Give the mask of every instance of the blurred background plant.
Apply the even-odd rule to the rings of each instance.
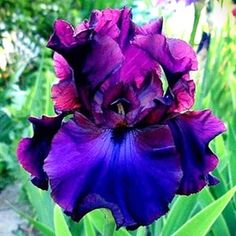
[[[186,6],[185,1],[166,0],[133,0],[121,2],[113,0],[72,0],[65,2],[57,0],[37,0],[33,2],[27,1],[0,0],[0,162],[0,191],[16,182],[20,187],[18,197],[18,203],[30,206],[27,211],[18,208],[8,202],[4,202],[31,225],[35,230],[26,232],[16,231],[14,235],[42,235],[51,236],[84,235],[88,236],[105,235],[127,236],[132,235],[161,235],[165,236],[174,235],[213,235],[218,236],[236,235],[235,225],[236,219],[236,198],[234,197],[236,181],[236,111],[236,18],[234,13],[235,5],[232,1],[214,0],[206,1],[200,0],[196,3]],[[114,232],[114,222],[108,213],[104,210],[96,210],[88,215],[79,223],[71,222],[50,199],[47,193],[36,188],[29,182],[29,177],[18,165],[15,154],[16,146],[20,138],[32,134],[32,129],[27,121],[28,115],[38,116],[42,114],[53,115],[53,105],[50,99],[50,89],[55,80],[53,68],[51,51],[45,47],[47,41],[52,31],[52,26],[55,19],[60,18],[66,19],[75,25],[88,16],[92,9],[101,9],[107,7],[120,7],[124,4],[133,8],[134,21],[140,24],[161,16],[164,16],[164,33],[170,36],[183,39],[190,42],[198,52],[199,66],[199,71],[192,74],[197,84],[196,102],[195,109],[211,108],[216,115],[223,119],[229,131],[211,143],[212,148],[220,157],[220,164],[214,173],[220,178],[221,183],[214,187],[206,188],[198,194],[187,197],[177,197],[172,204],[170,212],[159,220],[148,227],[142,227],[132,233],[123,229]],[[0,235],[3,230],[0,224]]]

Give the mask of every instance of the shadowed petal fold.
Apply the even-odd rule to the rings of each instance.
[[[219,119],[212,115],[212,113],[208,110],[204,111],[195,111],[186,113],[169,120],[168,124],[172,131],[176,146],[177,150],[180,154],[183,172],[183,177],[180,184],[178,191],[179,194],[184,194],[186,195],[198,192],[207,184],[211,185],[215,182],[212,176],[208,173],[214,170],[218,162],[217,158],[208,146],[210,141],[215,137],[225,131],[225,126]]]
[[[195,88],[195,84],[193,80],[190,80],[188,75],[186,75],[179,79],[173,87],[173,88],[169,90],[170,94],[170,97],[172,97],[173,101],[168,111],[169,112],[184,112],[188,110],[193,106],[194,102]]]
[[[40,119],[32,117],[29,118],[29,121],[33,124],[34,134],[32,138],[23,138],[20,142],[17,149],[17,153],[18,159],[24,169],[28,171],[32,176],[32,182],[37,186],[41,188],[46,190],[48,187],[47,180],[47,176],[43,169],[44,160],[47,156],[50,150],[51,142],[54,136],[60,127],[64,115],[62,115],[55,117],[48,117],[44,116]]]
[[[53,141],[51,150],[45,162],[44,169],[49,177],[50,184],[52,189],[52,197],[65,211],[69,215],[75,220],[80,220],[85,214],[94,209],[99,208],[109,208],[114,216],[118,227],[125,226],[128,228],[133,229],[141,225],[147,225],[167,212],[168,205],[174,196],[179,184],[182,174],[171,133],[168,126],[155,126],[140,130],[131,129],[129,130],[119,130],[99,129],[93,124],[80,114],[76,114],[76,121],[70,121],[62,126]]]

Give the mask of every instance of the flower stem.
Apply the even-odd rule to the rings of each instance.
[[[202,5],[198,4],[200,3],[195,3],[194,6],[194,20],[191,34],[189,43],[193,46],[194,46],[195,38],[197,30],[197,29],[199,22],[201,14],[202,8],[203,8]]]
[[[113,236],[113,234],[115,230],[115,222],[110,212],[108,211],[106,211],[106,222],[104,228],[103,236]]]

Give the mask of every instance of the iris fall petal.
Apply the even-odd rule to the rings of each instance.
[[[203,111],[196,111],[190,112],[180,115],[173,119],[169,120],[169,125],[172,131],[176,146],[181,158],[182,167],[183,171],[183,176],[178,192],[180,194],[184,194],[186,195],[198,192],[208,183],[210,177],[210,184],[213,184],[215,181],[209,176],[209,172],[213,171],[218,163],[218,159],[208,146],[210,141],[215,137],[221,133],[225,131],[225,126],[219,119],[212,115],[212,113],[208,110]]]
[[[141,225],[147,225],[168,211],[168,205],[174,196],[182,176],[182,172],[180,166],[171,133],[168,126],[155,126],[141,130],[131,130],[124,133],[117,131],[99,129],[93,124],[81,115],[77,115],[76,122],[71,121],[64,125],[56,135],[53,141],[51,150],[45,162],[44,169],[49,177],[52,190],[52,197],[74,220],[78,220],[88,212],[94,209],[103,207],[108,208],[112,211],[118,227],[123,226],[134,229]]]

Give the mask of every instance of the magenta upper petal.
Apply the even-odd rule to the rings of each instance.
[[[164,18],[160,18],[156,20],[154,20],[142,26],[135,26],[135,34],[140,35],[138,34],[143,35],[162,34],[160,33],[162,33],[163,19]]]
[[[219,119],[212,115],[212,113],[208,110],[203,111],[195,111],[176,116],[176,117],[169,120],[168,124],[172,131],[176,146],[181,158],[183,173],[183,177],[180,184],[178,191],[179,194],[184,194],[186,195],[198,192],[207,184],[213,184],[212,177],[209,176],[210,172],[214,170],[218,162],[217,158],[208,146],[211,140],[218,135],[225,131],[225,126]]]
[[[74,79],[73,72],[66,60],[60,54],[56,53],[54,53],[54,66],[56,75],[59,80],[59,82],[58,83],[53,85],[52,88],[52,94],[51,96],[53,100],[56,112],[57,111],[63,111],[63,112],[75,110],[79,108],[80,108],[81,104],[80,103],[78,94]]]
[[[59,54],[55,52],[53,57],[54,61],[54,65],[55,73],[58,79],[61,80],[72,80],[73,74],[73,72],[68,63],[65,59],[64,57]]]
[[[34,134],[32,138],[23,138],[18,145],[17,149],[17,153],[18,159],[23,168],[29,172],[32,176],[32,182],[39,187],[43,189],[47,189],[47,176],[43,169],[44,160],[47,156],[50,150],[51,143],[52,139],[60,127],[63,117],[63,115],[55,117],[48,117],[44,116],[40,119],[31,117],[29,120],[33,125],[34,130]]]
[[[54,139],[50,153],[45,162],[44,169],[49,177],[50,184],[52,189],[52,197],[74,220],[78,220],[91,210],[98,208],[109,208],[114,216],[118,227],[123,226],[134,229],[141,225],[147,225],[167,212],[169,203],[174,196],[182,175],[171,133],[168,126],[155,126],[141,130],[120,131],[99,129],[84,117],[77,113],[76,121],[71,121],[64,125],[62,127]]]
[[[179,78],[179,76],[189,72],[191,70],[197,70],[197,62],[196,55],[192,48],[188,44],[181,40],[175,39],[169,39],[164,36],[159,34],[154,34],[156,35],[140,36],[136,37],[133,43],[147,52],[151,56],[161,65],[165,72],[170,85],[176,83]]]
[[[195,89],[195,84],[193,80],[189,80],[188,77],[188,75],[185,75],[175,84],[171,90],[171,92],[173,96],[173,102],[170,107],[168,111],[169,112],[182,112],[187,111],[192,107],[194,103]],[[186,78],[187,76],[187,80]]]

